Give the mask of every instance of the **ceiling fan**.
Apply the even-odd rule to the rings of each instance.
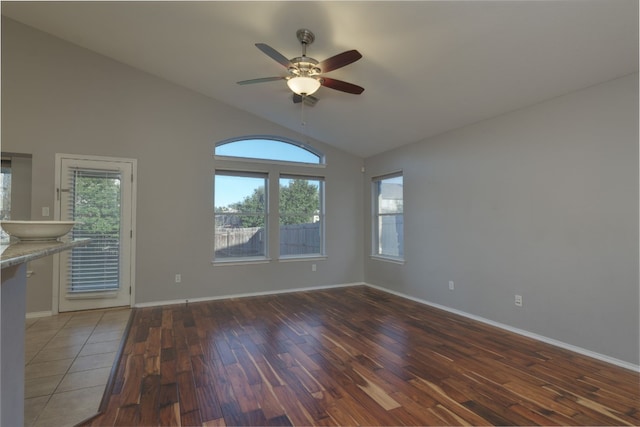
[[[256,43],[255,46],[268,56],[287,68],[288,75],[284,76],[270,77],[239,81],[237,84],[242,85],[282,80],[286,80],[289,87],[293,92],[293,103],[303,102],[309,105],[313,105],[319,100],[311,95],[322,86],[352,94],[361,94],[365,89],[354,84],[339,80],[326,77],[321,75],[345,66],[358,60],[363,57],[356,49],[343,52],[320,62],[313,58],[306,55],[307,46],[313,43],[315,36],[309,29],[298,29],[296,35],[302,46],[302,56],[289,59],[265,43]]]

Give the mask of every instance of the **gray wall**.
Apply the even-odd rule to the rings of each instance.
[[[31,180],[32,173],[31,164],[31,158],[27,157],[23,157],[16,155],[11,158],[11,174],[12,178],[11,185],[11,220],[29,220],[31,213],[31,189],[32,185]]]
[[[138,159],[136,303],[215,296],[357,282],[363,281],[362,239],[362,159],[317,142],[310,142],[326,154],[327,167],[318,171],[326,176],[326,220],[327,260],[315,261],[318,272],[311,272],[311,261],[220,267],[211,265],[213,218],[212,214],[213,148],[216,141],[244,135],[265,134],[300,139],[299,135],[261,119],[3,17],[2,22],[2,150],[33,154],[32,220],[41,219],[41,207],[54,207],[54,153],[98,155]],[[27,312],[51,310],[52,259],[46,258],[32,263],[33,274],[28,287]],[[174,284],[175,273],[182,273],[182,284]]]
[[[402,169],[404,173],[405,239],[405,265],[401,265],[365,258],[366,282],[568,343],[638,365],[639,359],[638,202],[638,74],[634,74],[488,120],[365,160],[364,205],[370,205],[370,177]],[[523,308],[514,306],[514,294],[523,295]],[[371,240],[368,231],[365,237],[365,249],[370,254]],[[455,291],[448,290],[449,280],[455,281]],[[367,214],[367,231],[371,221]]]

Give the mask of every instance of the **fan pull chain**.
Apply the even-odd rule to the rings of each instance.
[[[302,134],[305,140],[306,138],[307,140],[306,133],[306,124],[304,114],[305,96],[303,93],[302,97],[301,106],[301,122]]]
[[[301,95],[302,99],[301,104],[301,122],[302,134],[303,138],[302,139],[307,145],[311,145],[311,143],[307,134],[307,124],[305,120],[305,105],[306,95],[302,94],[304,95]]]

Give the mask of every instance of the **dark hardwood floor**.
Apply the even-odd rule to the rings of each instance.
[[[364,286],[150,308],[136,309],[111,389],[105,396],[103,412],[81,424],[88,426],[137,425],[443,425],[640,425],[639,374]]]

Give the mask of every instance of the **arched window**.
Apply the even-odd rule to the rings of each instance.
[[[324,164],[324,155],[320,152],[309,145],[284,138],[264,136],[248,136],[250,137],[235,138],[218,142],[215,147],[214,155],[225,157],[246,158],[273,161],[279,161],[312,164]]]
[[[325,178],[323,172],[326,158],[322,152],[306,144],[283,138],[264,136],[244,136],[215,143],[214,160],[213,200],[215,221],[213,262],[232,264],[239,262],[268,262],[274,260],[325,258],[324,229],[324,200]]]

